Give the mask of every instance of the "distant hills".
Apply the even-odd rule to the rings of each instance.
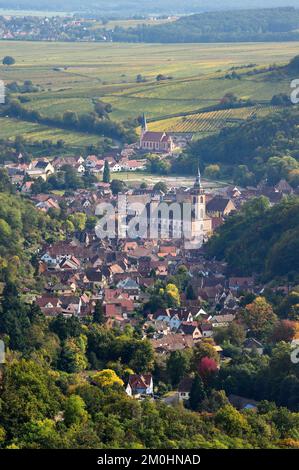
[[[24,10],[57,11],[73,12],[75,11],[96,13],[100,16],[113,17],[126,17],[140,15],[162,15],[183,14],[200,13],[206,11],[211,11],[247,8],[257,8],[261,7],[266,8],[285,6],[285,0],[215,0],[212,2],[209,0],[184,0],[183,2],[180,0],[107,0],[65,0],[62,2],[59,0],[29,0],[0,0],[0,8]],[[299,0],[288,0],[286,5],[290,6],[299,7]]]
[[[286,41],[299,40],[299,10],[292,7],[285,8],[265,9],[253,9],[232,11],[216,12],[210,12],[182,17],[175,22],[163,24],[156,26],[143,25],[125,30],[118,28],[113,35],[113,40],[120,41],[171,43],[214,42],[240,42],[277,41]]]

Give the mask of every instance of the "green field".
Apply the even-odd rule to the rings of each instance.
[[[137,186],[139,187],[141,183],[145,183],[151,186],[161,181],[163,181],[167,184],[172,187],[191,186],[194,182],[194,176],[189,177],[187,176],[182,177],[174,175],[165,176],[157,175],[153,175],[149,173],[145,172],[118,172],[116,173],[112,173],[111,177],[112,181],[114,179],[124,181],[129,186]],[[209,190],[222,187],[226,185],[226,182],[219,182],[219,181],[203,179],[203,185],[205,189]]]
[[[55,142],[62,140],[68,145],[76,147],[81,147],[96,144],[101,141],[101,138],[94,135],[76,132],[72,132],[65,130],[55,128],[8,118],[0,118],[0,139],[7,138],[14,138],[18,136],[24,136],[28,140],[32,142],[47,140],[52,140]]]
[[[282,92],[289,93],[290,87],[289,80],[277,82],[270,81],[266,74],[232,80],[220,78],[233,66],[240,66],[252,63],[262,66],[275,63],[282,64],[287,62],[298,53],[299,43],[185,44],[162,45],[111,43],[51,43],[0,41],[0,57],[11,54],[16,60],[16,65],[9,67],[0,66],[0,78],[8,82],[30,80],[41,87],[42,91],[28,95],[30,101],[26,106],[40,111],[43,116],[54,116],[70,109],[79,113],[93,110],[93,98],[99,98],[113,105],[112,119],[121,120],[137,116],[145,112],[149,119],[160,120],[182,113],[196,112],[219,101],[227,91],[233,92],[239,97],[260,100],[270,100],[273,95]],[[1,137],[11,137],[17,133],[37,139],[51,138],[55,141],[59,133],[68,136],[69,141],[84,143],[97,140],[97,136],[83,136],[24,123],[5,124],[2,119],[0,133]],[[157,83],[155,77],[161,73],[173,79]],[[136,84],[136,77],[140,73],[147,79],[146,83]]]

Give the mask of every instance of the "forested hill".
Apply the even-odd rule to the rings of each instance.
[[[210,240],[208,249],[211,256],[215,256],[219,259],[225,259],[228,263],[230,273],[237,275],[248,275],[257,274],[266,280],[272,280],[276,278],[293,276],[298,281],[299,263],[299,198],[291,197],[270,208],[267,198],[261,197],[246,203],[240,212],[232,217],[219,229],[217,234]]]
[[[255,185],[266,178],[271,183],[275,184],[283,177],[296,187],[299,183],[297,176],[299,165],[299,110],[296,105],[285,110],[263,118],[249,120],[237,127],[223,129],[217,136],[212,136],[193,142],[185,153],[180,156],[173,162],[172,171],[178,174],[192,174],[200,161],[202,171],[206,170],[208,166],[217,164],[223,176],[229,177],[242,186]]]
[[[210,12],[182,17],[175,22],[165,24],[157,26],[142,25],[138,27],[125,30],[118,27],[113,34],[113,40],[118,41],[155,42],[161,43],[208,42],[235,42],[246,41],[250,42],[263,41],[280,41],[299,40],[299,9],[290,7],[286,8],[241,10],[221,12]]]
[[[15,193],[15,189],[11,184],[8,176],[6,170],[2,169],[0,171],[0,283],[9,281],[17,285],[21,284],[23,287],[28,285],[32,286],[32,277],[34,273],[34,255],[46,240],[50,241],[59,238],[62,232],[61,227],[62,224],[56,218],[54,213],[52,217],[35,208],[30,202]]]

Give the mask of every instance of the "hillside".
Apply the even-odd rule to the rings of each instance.
[[[271,280],[281,276],[293,276],[298,277],[299,263],[299,198],[290,198],[270,208],[265,197],[253,200],[246,204],[239,213],[231,217],[218,231],[209,243],[208,250],[210,254],[218,259],[225,259],[228,263],[229,271],[236,275],[248,275],[257,274],[266,279]]]
[[[5,170],[0,170],[0,282],[9,280],[10,282],[28,284],[32,285],[32,277],[34,273],[34,269],[32,263],[32,258],[40,246],[47,240],[59,237],[60,227],[61,224],[55,219],[34,208],[30,202],[17,195],[13,194],[14,189],[11,186]]]
[[[245,186],[255,184],[267,177],[270,182],[275,183],[282,177],[296,184],[298,183],[296,177],[299,166],[298,162],[299,156],[299,110],[295,107],[258,119],[250,119],[237,127],[222,129],[218,135],[205,138],[192,143],[186,153],[173,162],[173,171],[179,174],[194,172],[199,160],[203,171],[208,165],[218,164],[223,175],[227,175],[237,183]]]
[[[125,30],[118,28],[112,35],[113,41],[120,41],[174,43],[215,42],[237,42],[282,41],[290,41],[299,39],[299,9],[290,7],[286,8],[241,10],[221,12],[209,12],[182,17],[175,22],[157,26],[152,26],[142,25],[136,28]]]

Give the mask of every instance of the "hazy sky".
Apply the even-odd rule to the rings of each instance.
[[[101,12],[119,13],[123,15],[128,15],[152,13],[166,13],[183,12],[187,13],[210,10],[238,8],[240,9],[245,8],[283,6],[295,6],[299,7],[299,0],[49,0],[0,0],[0,8],[6,8],[10,10],[14,8],[29,9],[66,11],[77,10],[91,10]]]

